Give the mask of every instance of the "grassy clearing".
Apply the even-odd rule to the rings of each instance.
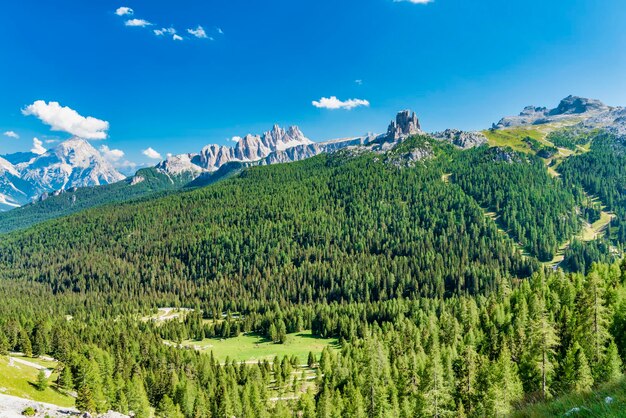
[[[74,398],[58,391],[52,387],[48,387],[45,391],[40,391],[35,388],[34,384],[37,380],[37,376],[39,372],[36,368],[15,362],[11,367],[9,364],[9,360],[7,356],[0,356],[0,392],[6,394],[20,397],[40,402],[44,402],[66,407],[74,406]],[[57,376],[54,372],[49,379],[49,382],[56,380]],[[28,359],[29,361],[38,359]]]
[[[580,118],[572,118],[565,120],[546,124],[506,128],[495,130],[487,130],[483,131],[488,140],[489,146],[510,147],[517,151],[525,153],[535,153],[529,144],[524,142],[524,138],[529,137],[548,147],[554,146],[554,144],[546,139],[549,133],[567,126],[573,125],[579,122]],[[585,152],[589,150],[589,146],[583,147],[581,146],[576,152],[565,148],[558,148],[558,153],[545,161],[548,165],[554,160],[556,164],[572,155]],[[557,172],[551,172],[552,176]]]
[[[272,361],[276,355],[280,358],[286,355],[290,357],[294,354],[298,359],[298,363],[303,364],[307,362],[309,352],[319,355],[325,347],[338,348],[339,346],[337,339],[325,339],[314,336],[309,330],[298,333],[288,334],[286,344],[275,344],[259,334],[248,334],[226,339],[213,338],[200,341],[187,340],[182,342],[183,346],[194,348],[207,353],[212,351],[214,356],[218,361],[223,362],[228,358],[238,361],[253,362],[264,360]]]
[[[528,144],[523,141],[524,137],[529,137],[541,142],[548,142],[543,139],[548,135],[543,133],[535,127],[515,127],[504,129],[483,131],[483,133],[487,138],[490,146],[506,147],[510,147],[515,150],[525,153],[529,153],[533,152]]]
[[[570,416],[575,417],[609,417],[622,418],[626,416],[626,379],[623,379],[619,382],[604,386],[591,393],[579,394],[573,394],[560,397],[548,402],[535,404],[524,408],[512,414],[512,418],[533,418]],[[611,397],[612,401],[607,402],[607,397]],[[578,408],[577,412],[574,408]]]
[[[187,313],[191,311],[191,309],[183,308],[173,308],[168,307],[164,308],[158,308],[156,313],[142,317],[141,320],[145,322],[149,321],[154,322],[158,324],[171,320],[175,319],[179,320],[183,320]]]
[[[564,260],[564,255],[572,240],[575,239],[586,242],[595,240],[601,237],[605,234],[610,222],[614,217],[615,215],[608,212],[602,211],[600,217],[600,219],[592,224],[585,222],[580,233],[575,236],[561,245],[557,251],[553,260],[552,260],[543,264],[550,267],[556,266]]]

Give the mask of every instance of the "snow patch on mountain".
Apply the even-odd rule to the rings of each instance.
[[[0,157],[0,210],[6,210],[22,205],[39,198],[45,194],[74,187],[94,186],[116,182],[125,179],[123,175],[116,170],[108,160],[86,140],[78,138],[72,138],[41,154],[28,159],[28,155],[16,156],[16,161],[21,161],[17,164],[12,164],[6,159]]]

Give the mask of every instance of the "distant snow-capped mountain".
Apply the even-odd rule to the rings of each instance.
[[[29,160],[24,155],[16,156],[10,155],[0,159],[0,210],[7,210],[28,203],[44,194],[74,187],[94,186],[116,182],[126,178],[120,173],[86,140],[78,138],[72,138],[39,155],[33,154]],[[12,164],[9,159],[20,162],[16,164]]]
[[[23,179],[32,183],[43,192],[75,187],[92,186],[111,183],[126,178],[120,173],[86,140],[78,138],[73,138],[59,144],[54,148],[26,163],[18,164],[17,168],[21,169]]]

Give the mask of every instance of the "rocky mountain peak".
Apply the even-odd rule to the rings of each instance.
[[[387,137],[390,140],[395,140],[407,137],[411,135],[422,133],[419,121],[415,113],[408,110],[403,110],[396,115],[396,120],[391,122],[388,128]]]
[[[518,126],[529,125],[536,125],[565,120],[583,120],[614,112],[618,109],[606,105],[599,100],[570,95],[560,101],[559,105],[553,109],[549,109],[545,107],[526,106],[518,116],[508,116],[501,119],[498,123],[491,126],[496,129]]]
[[[231,162],[257,162],[267,157],[272,153],[284,151],[296,147],[309,145],[313,143],[306,137],[296,125],[285,129],[276,124],[272,128],[261,135],[248,134],[240,138],[233,147],[213,144],[205,146],[199,154],[188,154],[184,156],[173,156],[158,164],[156,168],[171,174],[179,174],[185,171],[215,171],[225,164]]]
[[[11,155],[20,163],[12,164],[4,158],[0,158],[0,204],[0,210],[5,210],[12,207],[19,206],[39,198],[45,194],[53,194],[61,190],[66,190],[75,187],[93,186],[112,183],[122,180],[126,177],[118,172],[108,160],[104,158],[100,152],[87,141],[81,138],[73,137],[39,155],[28,153],[21,155]]]
[[[81,138],[74,137],[59,144],[54,148],[38,156],[21,168],[22,178],[34,184],[41,194],[45,191],[49,192],[76,186],[90,186],[106,184],[122,180],[126,177],[120,173],[87,141]]]
[[[556,108],[551,110],[549,116],[571,114],[580,114],[590,112],[600,112],[609,110],[611,108],[597,99],[591,99],[570,95],[563,99]]]

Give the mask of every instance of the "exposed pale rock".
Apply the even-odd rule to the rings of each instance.
[[[430,135],[434,138],[442,141],[446,141],[462,149],[467,149],[485,144],[487,143],[487,138],[480,132],[471,132],[454,129],[447,129],[442,132],[436,132]]]
[[[387,140],[396,140],[405,138],[409,136],[422,133],[418,118],[414,112],[412,113],[408,110],[400,111],[396,116],[396,120],[391,122],[388,128],[387,135]]]

